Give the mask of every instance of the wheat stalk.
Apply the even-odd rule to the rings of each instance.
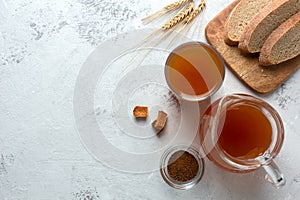
[[[173,27],[183,20],[192,13],[192,12],[194,8],[194,4],[192,1],[187,7],[176,15],[166,23],[162,26],[163,31],[164,30],[167,30]]]
[[[195,19],[204,8],[206,6],[206,2],[205,0],[201,0],[199,4],[196,9],[194,9],[190,15],[185,18],[184,23],[188,24]]]
[[[147,24],[158,18],[167,13],[174,10],[178,9],[182,7],[187,3],[191,1],[192,0],[179,0],[166,6],[161,10],[149,15],[149,16],[146,17],[142,19],[142,22],[145,24]]]

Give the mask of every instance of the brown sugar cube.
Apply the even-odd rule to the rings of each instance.
[[[147,118],[148,114],[148,107],[146,106],[136,106],[133,111],[133,115],[137,118]]]
[[[165,126],[167,119],[167,113],[163,112],[164,111],[159,111],[158,114],[158,116],[156,120],[154,121],[153,121],[152,125],[154,129],[156,129],[158,132],[159,133],[162,131]]]

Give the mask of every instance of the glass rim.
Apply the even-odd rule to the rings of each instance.
[[[184,100],[198,102],[196,101],[201,101],[205,100],[209,98],[213,95],[219,90],[223,83],[225,78],[225,62],[223,58],[216,48],[209,44],[199,41],[190,41],[181,44],[172,50],[169,55],[165,63],[164,71],[165,79],[169,88],[178,96]],[[175,90],[173,88],[169,82],[167,77],[166,76],[166,69],[167,63],[169,59],[172,52],[187,44],[193,44],[193,43],[202,45],[210,49],[215,53],[217,57],[221,62],[221,70],[219,70],[221,75],[221,81],[213,87],[214,88],[205,93],[201,95],[191,95],[185,94],[183,95],[179,93]]]

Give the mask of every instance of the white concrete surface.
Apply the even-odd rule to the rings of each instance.
[[[263,169],[247,174],[235,174],[224,171],[215,166],[206,159],[206,169],[202,180],[196,187],[187,191],[178,191],[171,188],[163,182],[158,171],[140,174],[120,172],[94,159],[82,143],[75,124],[73,102],[73,95],[79,71],[91,52],[104,41],[131,30],[143,27],[139,19],[171,1],[113,0],[0,0],[0,200],[42,200],[59,199],[63,200],[130,199],[285,199],[300,199],[300,107],[300,70],[296,71],[286,82],[270,95],[258,95],[275,107],[283,118],[286,134],[284,145],[276,160],[287,179],[286,187],[277,190],[265,182]],[[231,2],[230,0],[208,0],[205,14],[199,37],[193,36],[193,39],[204,41],[204,27],[215,15]],[[237,80],[228,69],[222,90],[226,93],[242,92],[256,95]],[[151,26],[155,28],[157,24]]]

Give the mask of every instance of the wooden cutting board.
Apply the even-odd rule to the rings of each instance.
[[[258,55],[244,55],[238,50],[237,46],[230,46],[224,43],[223,39],[224,29],[224,25],[227,18],[232,10],[235,6],[240,0],[236,0],[227,7],[222,11],[213,19],[209,23],[206,27],[205,32],[206,37],[208,42],[218,50],[223,57],[227,65],[241,81],[258,93],[263,93],[263,94],[272,92],[274,90],[288,78],[300,65],[300,56],[286,62],[282,63],[278,65],[266,67],[259,65],[258,60]]]

